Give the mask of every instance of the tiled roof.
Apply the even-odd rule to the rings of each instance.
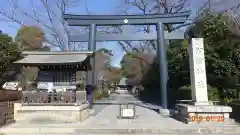
[[[17,61],[13,63],[26,64],[69,64],[83,62],[88,56],[89,55],[93,53],[87,52],[52,52],[24,52],[21,54],[26,55],[27,55],[26,57],[18,61]]]

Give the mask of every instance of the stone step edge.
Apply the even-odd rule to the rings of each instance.
[[[92,134],[80,133],[35,133],[33,134],[36,135],[108,135],[104,133],[92,133],[94,134],[90,133]],[[157,133],[141,133],[137,134],[137,135],[157,135],[155,134]],[[32,134],[34,133],[26,133],[28,134],[24,133],[21,133],[17,135],[34,135]],[[136,134],[137,133],[127,133],[125,134],[126,133],[120,135],[136,135]],[[119,135],[119,133],[110,133],[112,134],[108,134],[111,135]],[[9,135],[16,135],[15,133],[9,133],[11,134],[6,134]],[[165,134],[157,134],[158,135],[167,135]],[[233,135],[240,135],[238,134],[230,134]],[[184,134],[177,134],[180,135],[186,135]],[[169,135],[171,135],[170,133]]]
[[[175,129],[139,129],[135,128],[129,129],[96,129],[98,128],[92,129],[84,129],[78,128],[74,127],[76,128],[10,128],[0,129],[0,133],[8,133],[6,134],[13,133],[56,133],[97,133],[97,134],[101,133],[105,134],[109,133],[117,133],[121,134],[126,133],[143,133],[170,134],[180,134],[189,134],[208,133],[219,133],[217,134],[226,133],[240,133],[240,131],[239,129],[222,127],[216,128],[185,128],[187,127],[180,129],[181,128]]]

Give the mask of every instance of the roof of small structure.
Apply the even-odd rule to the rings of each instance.
[[[23,59],[13,62],[15,63],[22,64],[37,64],[46,65],[53,64],[57,65],[68,64],[75,64],[83,62],[88,56],[93,54],[94,53],[89,51],[87,52],[49,52],[31,51],[26,51],[22,52],[22,55],[25,56]]]

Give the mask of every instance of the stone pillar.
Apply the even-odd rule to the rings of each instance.
[[[204,47],[203,38],[193,38],[191,42],[191,44],[189,44],[189,56],[190,70],[191,80],[191,84],[192,94],[191,92],[193,102],[194,104],[205,105],[209,104],[208,99],[207,85],[206,76],[205,62]]]
[[[190,68],[191,78],[192,96],[192,100],[193,100],[192,104],[177,104],[175,108],[176,108],[175,112],[175,118],[176,118],[184,122],[194,124],[204,124],[204,125],[209,123],[214,124],[233,124],[234,122],[235,121],[229,118],[229,114],[232,112],[232,108],[228,106],[222,106],[214,105],[210,102],[208,100],[207,85],[205,63],[204,49],[203,38],[193,38],[190,45],[189,46],[189,58]]]

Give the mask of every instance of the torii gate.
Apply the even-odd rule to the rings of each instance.
[[[63,17],[68,23],[71,26],[89,26],[89,33],[81,35],[73,35],[69,37],[71,42],[88,42],[88,51],[96,51],[96,41],[130,41],[153,40],[157,40],[157,55],[159,58],[159,64],[161,73],[160,76],[161,99],[162,101],[162,112],[168,113],[167,104],[168,103],[167,98],[167,89],[168,71],[166,53],[166,49],[165,40],[178,39],[184,39],[184,32],[170,32],[164,31],[164,24],[181,24],[185,22],[190,15],[190,11],[185,11],[187,12],[182,12],[170,14],[160,14],[138,15],[76,15],[64,14]],[[97,26],[115,26],[118,25],[156,25],[156,31],[149,33],[135,33],[123,32],[119,34],[102,34],[97,32]],[[93,68],[92,72],[87,74],[87,84],[92,85],[96,85],[95,72],[95,65],[94,58],[91,63]]]

